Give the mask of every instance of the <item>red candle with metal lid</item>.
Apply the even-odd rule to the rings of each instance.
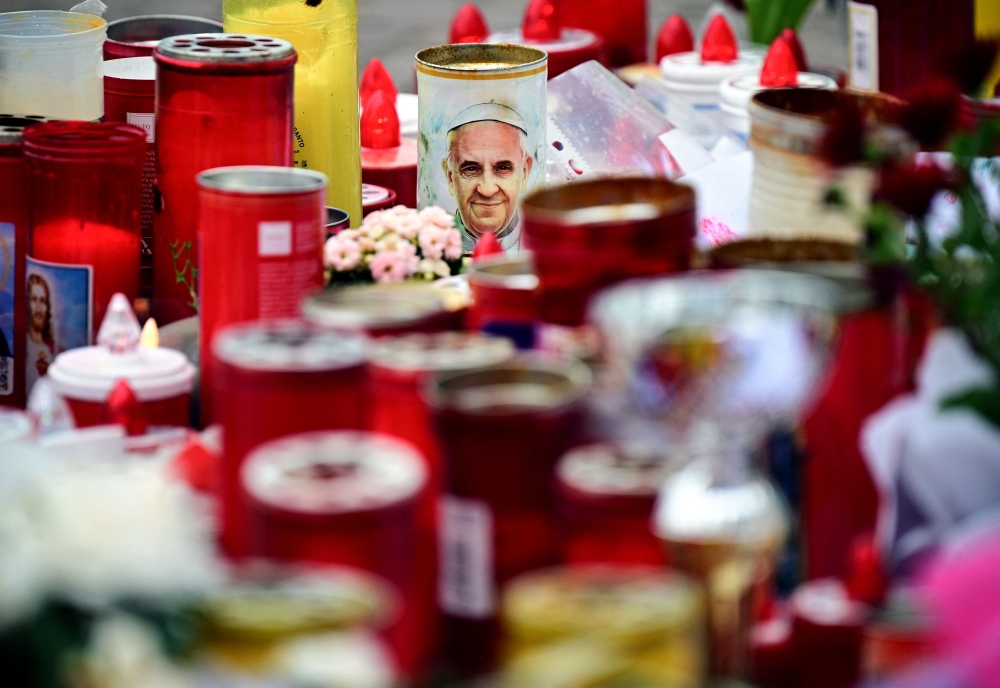
[[[610,66],[617,67],[646,62],[647,58],[647,0],[557,0],[563,26],[590,30],[602,37],[605,55]]]
[[[364,399],[364,368],[366,341],[364,336],[347,332],[323,330],[300,321],[261,321],[234,325],[220,331],[214,338],[211,353],[214,359],[213,392],[213,418],[222,426],[224,456],[214,480],[215,490],[221,504],[222,544],[230,556],[242,556],[247,553],[246,506],[241,494],[239,473],[246,455],[259,444],[284,435],[317,430],[363,428],[367,417]]]
[[[124,18],[107,23],[107,36],[103,46],[104,59],[107,61],[133,57],[152,56],[154,49],[161,39],[174,36],[203,33],[221,33],[222,23],[214,20],[198,17],[178,15],[148,15]]]
[[[541,285],[541,318],[548,322],[569,325],[581,325],[588,299],[598,289],[624,279],[686,270],[690,263],[696,230],[694,193],[691,188],[662,179],[632,178],[587,181],[541,190],[530,195],[523,202],[523,229],[528,246],[534,253],[536,269]]]
[[[316,171],[290,167],[238,166],[210,169],[198,175],[198,236],[204,267],[199,271],[202,402],[203,423],[210,417],[213,367],[210,349],[215,332],[226,325],[246,321],[297,317],[302,299],[323,287],[323,253],[327,177]]]
[[[450,657],[464,672],[488,669],[496,660],[498,586],[519,573],[557,561],[557,537],[554,515],[553,471],[558,458],[577,440],[582,400],[592,383],[589,369],[579,361],[529,354],[492,367],[436,376],[426,390],[444,455],[445,491],[439,510],[439,603],[446,618],[446,640]]]
[[[158,67],[156,84],[157,174],[158,201],[154,218],[154,249],[153,313],[162,325],[194,314],[194,271],[200,266],[196,234],[198,201],[196,175],[209,168],[233,165],[270,165],[288,167],[292,165],[293,69],[297,56],[290,42],[274,38],[233,34],[180,35],[162,40],[153,53]]]
[[[567,563],[588,563],[592,562],[663,565],[667,563],[664,547],[649,528],[658,492],[668,475],[679,466],[678,462],[666,452],[639,445],[595,444],[576,448],[561,458],[556,469],[557,506],[561,535],[562,560]]]
[[[28,238],[29,202],[24,170],[22,135],[24,128],[48,120],[44,117],[32,115],[0,115],[0,261],[0,291],[5,295],[0,302],[0,316],[5,316],[0,323],[0,406],[24,407],[26,402],[24,365],[26,353],[25,328],[25,258]]]
[[[121,294],[116,294],[112,299],[97,338],[98,345],[74,349],[59,354],[47,372],[54,391],[66,400],[78,427],[86,427],[103,423],[107,404],[117,383],[123,380],[128,384],[139,403],[137,413],[147,425],[188,426],[190,417],[189,405],[195,370],[184,354],[173,349],[140,347],[140,331],[137,319],[127,299]]]
[[[421,577],[418,568],[417,509],[418,497],[426,482],[426,470],[414,446],[377,433],[340,431],[304,433],[278,439],[259,446],[248,456],[242,471],[242,482],[251,512],[250,553],[283,561],[299,561],[350,565],[373,572],[393,583],[402,594],[402,612],[387,632],[403,671],[409,673],[418,668],[425,647],[428,605],[417,597],[420,592],[414,584]]]
[[[141,217],[142,171],[146,153],[146,133],[141,128],[119,123],[49,122],[28,127],[24,133],[24,148],[31,207],[26,275],[29,320],[27,330],[27,391],[61,351],[92,344],[95,324],[102,322],[112,294],[121,293],[131,302],[138,297]]]
[[[450,310],[445,293],[426,284],[377,285],[331,288],[305,299],[302,305],[304,319],[324,327],[361,331],[375,337],[421,332],[439,332],[455,329],[462,320],[463,312]]]
[[[396,192],[391,189],[374,184],[368,183],[362,184],[362,193],[363,215],[366,216],[373,212],[390,208],[396,205]]]

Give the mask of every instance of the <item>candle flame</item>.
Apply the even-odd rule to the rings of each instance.
[[[139,344],[140,348],[159,348],[159,332],[155,319],[151,317],[147,320],[142,328]]]

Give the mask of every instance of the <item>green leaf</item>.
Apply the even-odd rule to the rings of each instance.
[[[801,22],[815,0],[745,0],[745,4],[752,41],[756,43],[769,45],[781,32],[785,28],[789,27],[797,30]]]
[[[1000,429],[1000,388],[994,387],[980,387],[970,389],[945,399],[941,404],[942,410],[955,409],[966,409],[974,412],[987,422]]]

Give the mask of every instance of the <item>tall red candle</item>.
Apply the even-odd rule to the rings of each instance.
[[[364,397],[364,365],[366,341],[362,335],[336,331],[324,331],[299,321],[264,321],[233,325],[219,332],[214,339],[211,354],[214,359],[213,392],[214,418],[223,430],[223,461],[218,464],[213,484],[221,505],[221,526],[222,544],[228,554],[239,557],[247,553],[246,507],[240,488],[240,469],[249,451],[266,441],[286,435],[317,430],[362,428],[366,420]]]
[[[427,633],[426,604],[421,604],[417,583],[422,577],[418,569],[417,502],[426,480],[424,465],[413,445],[376,433],[340,431],[299,434],[271,441],[255,449],[247,458],[241,476],[251,513],[250,552],[254,555],[285,561],[298,561],[348,565],[371,571],[393,583],[402,595],[401,613],[387,633],[404,673],[418,670]]]
[[[210,352],[214,333],[228,324],[254,320],[290,318],[297,316],[302,299],[323,287],[323,245],[325,234],[327,177],[321,173],[307,169],[257,166],[213,168],[198,175],[198,235],[204,266],[200,271],[200,315],[202,419],[206,425],[210,416],[213,367]]]
[[[618,67],[645,62],[647,58],[647,13],[646,0],[556,0],[564,26],[585,29],[594,32],[603,38],[605,52],[609,64],[613,67]]]
[[[22,133],[24,128],[46,120],[40,116],[5,116],[0,116],[0,190],[0,268],[0,381],[0,406],[23,408],[26,402],[24,369],[26,352],[25,329],[25,260],[27,241],[29,208],[23,158]]]
[[[92,344],[95,324],[101,322],[113,293],[122,292],[131,302],[138,296],[142,174],[146,151],[146,133],[141,128],[117,123],[49,122],[28,127],[24,133],[24,150],[31,205],[27,261],[28,355],[27,390],[61,351]]]
[[[193,314],[194,271],[199,265],[197,241],[197,174],[209,168],[234,165],[292,166],[293,69],[297,55],[288,41],[266,37],[224,34],[205,34],[172,37],[162,40],[153,54],[157,64],[156,128],[157,186],[159,195],[154,220],[153,268],[153,314],[162,325]],[[185,281],[178,282],[178,272]]]

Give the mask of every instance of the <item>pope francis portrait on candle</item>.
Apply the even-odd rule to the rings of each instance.
[[[505,252],[519,251],[521,246],[519,219],[517,210],[520,197],[527,189],[533,161],[528,145],[526,124],[518,113],[505,105],[490,102],[473,105],[461,111],[449,124],[447,136],[447,154],[441,163],[450,193],[457,202],[457,221],[463,237],[463,250],[471,251],[481,236],[492,231]]]

